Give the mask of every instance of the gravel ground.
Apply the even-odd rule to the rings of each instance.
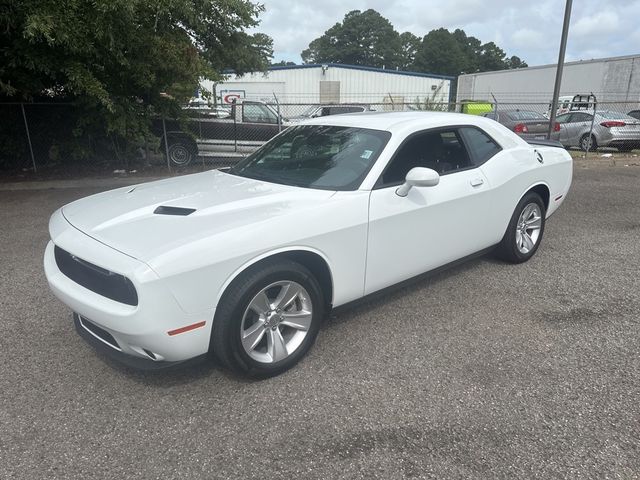
[[[98,187],[0,191],[0,236],[2,247],[0,298],[0,359],[0,478],[228,478],[232,479],[363,478],[640,478],[640,207],[640,168],[577,162],[573,189],[560,211],[550,219],[539,253],[527,264],[512,267],[486,256],[332,316],[306,360],[281,377],[259,382],[241,380],[210,364],[179,372],[143,374],[120,367],[97,356],[74,332],[68,310],[50,294],[41,268],[49,214],[62,204],[97,191]]]

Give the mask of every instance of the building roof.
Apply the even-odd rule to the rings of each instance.
[[[313,68],[321,68],[324,66],[332,68],[338,68],[374,72],[399,75],[433,78],[439,79],[454,80],[456,77],[443,75],[427,73],[398,70],[345,64],[333,63],[328,63],[324,64],[307,64],[299,65],[277,66],[273,66],[269,68],[270,71],[291,70]]]

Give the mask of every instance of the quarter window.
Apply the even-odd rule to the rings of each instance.
[[[463,127],[459,130],[464,139],[466,145],[470,153],[471,159],[474,166],[479,166],[488,160],[501,150],[501,149],[495,141],[480,129],[471,127]]]

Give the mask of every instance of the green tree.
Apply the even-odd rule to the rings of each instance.
[[[78,131],[91,127],[129,137],[145,130],[149,114],[160,111],[177,111],[179,104],[194,94],[200,77],[205,76],[214,80],[221,78],[220,71],[230,67],[239,73],[266,68],[272,54],[272,40],[264,34],[249,35],[243,30],[258,24],[257,18],[263,7],[248,0],[76,0],[4,0],[0,7],[0,98],[28,100],[45,97],[73,101],[84,113],[78,125]]]
[[[370,9],[363,12],[356,10],[347,13],[341,23],[337,23],[321,36],[310,43],[309,48],[304,50],[301,55],[303,63],[337,63],[390,68],[400,67],[402,63],[402,45],[400,36],[389,21],[374,10]]]
[[[295,62],[282,60],[281,61],[273,63],[271,63],[271,66],[295,66],[296,64]]]
[[[527,63],[522,60],[517,56],[513,56],[506,60],[509,69],[524,68],[528,67]]]
[[[469,60],[463,47],[457,39],[447,29],[441,28],[430,32],[423,38],[420,48],[416,54],[415,63],[416,70],[420,71],[454,76],[458,75],[466,69],[469,63]]]
[[[443,27],[429,32],[422,40],[415,57],[415,69],[421,71],[455,76],[465,73],[469,73],[527,67],[526,63],[516,56],[507,59],[505,52],[493,42],[483,44],[480,40],[472,36],[467,36],[463,30],[457,29],[452,33]]]
[[[414,68],[416,54],[420,48],[421,44],[421,39],[412,33],[410,32],[403,32],[400,36],[402,54],[400,68],[404,70],[409,70]]]

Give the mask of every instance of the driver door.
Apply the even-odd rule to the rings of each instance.
[[[499,151],[500,147],[482,131],[479,142],[484,142],[484,153],[470,155],[463,141],[462,129],[453,128],[425,131],[412,135],[401,145],[370,195],[367,264],[365,279],[365,295],[459,259],[495,244],[495,232],[486,226],[495,224],[488,217],[492,214],[493,191],[479,165]],[[431,168],[440,174],[440,183],[432,187],[413,187],[406,197],[397,196],[396,191],[410,169],[417,166]]]

